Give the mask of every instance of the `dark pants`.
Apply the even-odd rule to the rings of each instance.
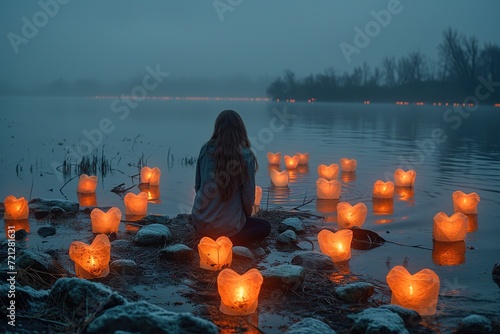
[[[229,238],[235,246],[246,246],[263,240],[269,235],[271,231],[271,227],[270,223],[263,219],[252,217],[247,217],[246,222],[242,229],[236,234]]]

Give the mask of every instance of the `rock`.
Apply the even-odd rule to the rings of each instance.
[[[21,240],[25,239],[28,235],[28,233],[25,229],[22,229],[15,231],[15,240]]]
[[[350,303],[362,303],[367,301],[370,296],[374,293],[374,287],[372,284],[364,282],[356,282],[335,288],[335,292],[337,296],[341,299]]]
[[[116,306],[125,304],[127,302],[123,297],[102,284],[78,278],[59,278],[50,291],[48,300],[49,306],[58,307],[62,312],[66,311],[77,319],[80,317],[86,317],[91,314],[95,314]]]
[[[29,206],[31,210],[39,213],[44,213],[59,214],[64,213],[72,215],[76,214],[79,210],[79,203],[64,200],[52,199],[34,198],[29,202]]]
[[[494,282],[500,287],[500,262],[499,262],[495,264],[492,271],[492,277]]]
[[[155,215],[149,214],[141,219],[134,222],[134,223],[142,225],[160,224],[164,225],[169,223],[171,220],[168,216],[160,215]]]
[[[249,248],[241,246],[235,246],[233,247],[232,248],[233,256],[241,258],[244,258],[254,260],[255,258],[254,254],[252,252]]]
[[[45,303],[45,301],[48,296],[48,290],[36,290],[29,286],[21,286],[17,285],[12,290],[8,281],[0,286],[0,304],[6,307],[10,304],[10,298],[8,298],[9,291],[15,290],[15,303],[16,311],[27,311],[36,308]],[[5,311],[4,307],[2,311]]]
[[[297,237],[296,233],[292,230],[287,230],[278,235],[277,240],[278,243],[287,244],[295,244],[297,241]]]
[[[422,320],[422,318],[419,313],[411,309],[405,308],[401,306],[393,304],[387,304],[379,307],[379,309],[387,309],[399,315],[403,320],[406,326],[417,326]]]
[[[305,318],[300,321],[290,326],[286,333],[287,334],[335,334],[337,333],[328,326],[328,325],[321,321],[313,318]]]
[[[253,250],[253,254],[257,257],[262,257],[266,255],[266,250],[264,248],[260,247],[257,248]]]
[[[16,263],[16,266],[23,269],[27,269],[28,268],[39,271],[43,271],[52,273],[56,273],[56,269],[54,265],[54,259],[48,254],[36,250],[24,249],[19,251]]]
[[[301,285],[304,280],[305,275],[305,271],[303,267],[294,265],[286,264],[281,265],[264,270],[261,273],[264,279],[263,284],[263,288],[267,288],[285,290],[295,290]]]
[[[468,333],[487,334],[492,332],[492,325],[490,320],[485,317],[481,315],[471,315],[461,319],[460,326],[456,333],[464,334]]]
[[[322,253],[310,251],[306,251],[298,254],[291,260],[291,264],[295,265],[299,265],[307,269],[314,270],[330,270],[335,268],[334,262],[332,260],[328,255]]]
[[[46,237],[55,235],[56,233],[56,228],[52,227],[40,227],[37,232],[42,238],[46,238]]]
[[[120,259],[114,261],[110,263],[110,270],[116,272],[121,275],[135,275],[140,273],[141,271],[135,261],[127,259]]]
[[[194,260],[194,250],[189,247],[183,244],[175,244],[166,247],[162,249],[158,252],[160,259],[168,260],[178,262],[190,262]]]
[[[288,218],[284,220],[280,223],[278,227],[278,231],[281,233],[287,230],[292,230],[297,233],[301,233],[305,232],[305,230],[303,224],[299,218],[294,217],[292,218]]]
[[[125,331],[135,333],[156,333],[160,334],[175,333],[191,333],[218,334],[218,329],[214,324],[207,320],[195,316],[189,313],[177,313],[165,310],[159,307],[143,301],[138,302],[129,303],[115,307],[106,311],[90,323],[87,329],[87,334],[114,333],[121,331]]]
[[[172,238],[172,235],[170,231],[166,226],[159,224],[151,224],[141,228],[136,234],[134,240],[135,243],[142,246],[155,246],[163,244]]]
[[[391,334],[407,334],[409,333],[405,327],[404,323],[400,316],[387,309],[375,308],[368,308],[359,313],[348,317],[355,320],[350,333],[357,334],[374,334],[378,333]]]
[[[130,252],[130,249],[134,247],[135,247],[132,243],[131,241],[123,239],[118,239],[111,242],[111,249],[114,254],[115,251],[119,253],[122,252]]]

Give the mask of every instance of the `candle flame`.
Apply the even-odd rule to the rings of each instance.
[[[344,252],[344,248],[342,244],[342,243],[339,242],[337,245],[337,250],[338,248],[339,252]]]
[[[96,261],[94,257],[92,255],[90,258],[90,262],[91,266],[95,266],[96,265]]]
[[[236,301],[241,302],[243,302],[245,299],[245,290],[243,286],[239,286],[236,291]]]
[[[411,285],[410,284],[409,289],[410,296],[413,295],[413,286]]]

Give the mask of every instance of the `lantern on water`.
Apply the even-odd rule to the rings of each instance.
[[[388,182],[384,182],[380,180],[378,180],[374,183],[373,190],[373,198],[392,198],[394,193],[394,186],[393,182],[389,181]]]
[[[90,193],[94,193],[96,189],[98,180],[97,176],[89,176],[85,174],[81,174],[79,179],[77,191],[77,193],[84,193],[88,194]]]
[[[200,268],[209,270],[216,271],[223,269],[231,265],[232,259],[232,247],[233,245],[229,238],[224,236],[222,236],[214,240],[208,237],[203,237],[200,241],[198,245],[198,249],[200,260]]]
[[[465,214],[477,214],[477,206],[480,201],[480,196],[475,192],[467,194],[461,191],[455,191],[452,195],[453,203],[455,212],[461,212]]]
[[[284,158],[285,167],[288,169],[296,169],[300,159],[299,156],[295,155],[293,156],[285,155]]]
[[[341,170],[344,172],[355,172],[357,165],[357,160],[353,159],[345,158],[341,158],[340,161]]]
[[[416,176],[416,171],[412,170],[405,171],[401,169],[397,169],[394,173],[395,185],[399,187],[413,187],[414,185],[415,180]]]
[[[341,228],[350,228],[354,226],[361,227],[365,221],[367,214],[367,206],[363,203],[358,203],[353,206],[346,202],[340,202],[337,206],[337,219],[338,223]]]
[[[332,180],[337,179],[339,170],[339,165],[337,164],[331,164],[328,166],[324,164],[320,164],[318,167],[318,174],[320,178],[323,178],[327,180]]]
[[[440,285],[440,281],[438,275],[433,271],[429,269],[424,269],[412,275],[402,266],[396,266],[386,275],[386,280],[392,292],[391,304],[399,305],[416,311],[421,315],[435,315]]]
[[[69,256],[75,263],[75,272],[77,277],[89,279],[104,277],[109,274],[110,251],[111,247],[108,237],[104,234],[98,234],[90,246],[82,242],[78,241],[71,243],[69,250]]]
[[[24,220],[28,218],[29,214],[29,210],[28,201],[23,197],[17,198],[9,194],[4,200],[5,211],[4,212],[4,220]]]
[[[153,203],[158,203],[162,202],[159,199],[161,195],[159,186],[152,186],[148,184],[146,184],[142,183],[138,185],[138,187],[142,192],[146,192],[148,195],[148,201],[152,202]]]
[[[106,212],[104,212],[98,208],[93,209],[90,215],[92,226],[92,232],[99,234],[109,234],[114,232],[118,232],[119,225],[121,220],[122,214],[120,209],[116,207],[112,207]]]
[[[160,184],[161,170],[157,167],[151,168],[146,166],[141,168],[140,179],[141,177],[141,183],[146,183],[150,185],[151,186],[157,186]]]
[[[451,216],[446,215],[444,212],[439,212],[434,216],[433,235],[433,239],[437,241],[450,242],[463,241],[467,233],[468,222],[468,218],[465,214],[458,212],[455,213]]]
[[[299,165],[307,165],[309,160],[309,153],[297,153],[294,155],[299,157]]]
[[[393,198],[372,198],[372,205],[373,211],[375,215],[388,215],[393,214],[394,210],[394,202]]]
[[[432,258],[433,262],[437,265],[444,266],[450,266],[459,265],[465,263],[466,245],[464,241],[450,242],[443,242],[434,240],[433,243]]]
[[[274,153],[268,152],[267,155],[268,160],[269,164],[274,165],[279,165],[280,163],[281,158],[281,154],[280,152]]]
[[[255,196],[254,205],[256,206],[260,206],[260,204],[262,196],[262,188],[260,186],[256,186],[255,189]]]
[[[95,193],[77,193],[78,201],[79,201],[79,205],[83,207],[88,206],[97,206],[97,198]]]
[[[330,180],[330,181],[323,178],[318,178],[316,182],[317,188],[317,197],[320,199],[338,199],[340,198],[341,190],[341,182],[337,180]]]
[[[258,298],[263,280],[261,273],[256,269],[251,269],[242,275],[241,275],[230,269],[224,269],[218,274],[217,281],[218,291],[221,298],[220,312],[230,315],[246,315],[254,313],[256,311],[258,304]]]
[[[353,231],[349,229],[339,230],[339,231],[335,233],[331,231],[327,230],[321,230],[318,234],[318,241],[320,248],[321,252],[331,257],[334,262],[340,262],[349,260],[351,257],[351,244],[353,237]]]
[[[145,192],[141,192],[137,195],[130,192],[125,195],[124,199],[125,209],[126,215],[137,216],[142,216],[147,214],[148,200],[148,194]]]
[[[279,187],[286,187],[288,184],[289,179],[289,175],[288,171],[285,170],[281,171],[271,170],[271,180],[273,185]]]

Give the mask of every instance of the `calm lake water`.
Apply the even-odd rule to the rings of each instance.
[[[150,166],[161,167],[161,202],[149,206],[149,213],[173,215],[190,210],[194,196],[194,165],[184,164],[183,158],[197,157],[200,148],[211,134],[216,116],[223,109],[236,109],[244,119],[260,165],[256,183],[265,189],[261,207],[291,209],[316,197],[317,165],[336,163],[343,157],[355,158],[359,162],[355,177],[339,176],[342,183],[341,201],[366,203],[369,211],[363,228],[377,232],[386,240],[406,245],[421,245],[425,249],[406,247],[390,243],[368,251],[354,251],[349,264],[353,273],[371,276],[384,282],[387,273],[386,260],[391,256],[391,266],[403,263],[405,257],[409,257],[408,268],[412,274],[426,267],[436,271],[442,282],[437,314],[449,317],[470,311],[485,314],[497,320],[500,307],[500,289],[491,279],[492,266],[500,259],[500,109],[484,106],[473,112],[459,113],[451,107],[376,104],[274,103],[268,102],[147,100],[140,103],[126,115],[122,104],[113,105],[113,99],[43,98],[0,98],[0,200],[9,195],[30,197],[63,198],[76,201],[77,178],[71,181],[60,191],[66,180],[54,168],[62,163],[68,150],[83,153],[87,147],[99,149],[110,160],[114,171],[98,181],[97,200],[99,206],[117,206],[124,210],[121,197],[109,191],[123,182],[126,187],[137,185],[138,180],[131,177],[139,172],[134,166],[142,156]],[[466,255],[454,265],[446,265],[440,258],[444,252],[439,244],[433,248],[432,234],[433,218],[438,211],[453,214],[452,193],[456,190],[480,194],[479,212],[465,240]],[[373,184],[378,178],[384,180],[398,168],[408,169],[410,162],[418,174],[413,194],[396,194],[387,214],[375,213],[371,195]],[[288,189],[270,188],[269,170],[266,155],[268,151],[291,155],[297,152],[310,152],[309,165],[292,172]],[[299,209],[326,217],[323,226],[336,229],[334,206],[323,202],[313,201]],[[101,124],[107,132],[101,139],[96,130]],[[85,135],[86,130],[91,134],[93,143]]]

